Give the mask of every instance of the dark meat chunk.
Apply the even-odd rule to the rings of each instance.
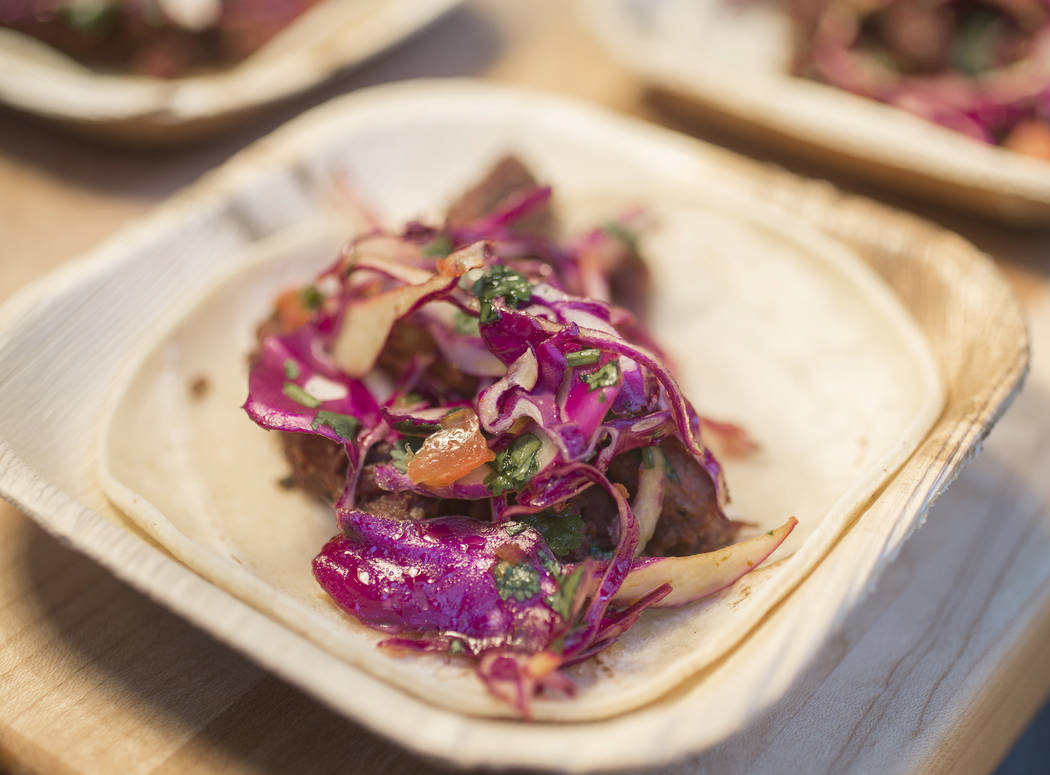
[[[652,538],[642,552],[649,556],[679,556],[714,550],[732,542],[738,527],[724,517],[718,507],[714,485],[707,473],[674,437],[662,442],[661,449],[674,473],[665,479],[663,507]],[[574,560],[582,559],[590,547],[606,551],[613,548],[618,537],[615,504],[610,496],[598,487],[590,487],[571,501],[568,508],[579,512],[584,522],[585,547]],[[632,496],[637,490],[639,468],[642,460],[640,449],[618,455],[610,464],[607,474],[610,481],[623,485]]]
[[[390,519],[404,519],[417,520],[434,516],[464,515],[482,519],[489,518],[489,505],[484,501],[441,500],[409,492],[394,493],[381,489],[375,481],[374,472],[375,463],[389,460],[390,444],[379,444],[370,451],[358,480],[356,491],[356,508]],[[344,489],[348,465],[348,459],[342,445],[321,436],[302,433],[282,432],[280,436],[284,447],[284,451],[292,470],[291,478],[295,485],[329,502],[337,501]]]
[[[348,462],[347,456],[341,445],[322,436],[305,433],[279,432],[285,455],[291,467],[291,476],[299,487],[322,498],[333,502],[338,499],[344,489]]]
[[[398,380],[414,355],[428,356],[433,359],[424,371],[419,392],[428,390],[448,400],[471,400],[475,395],[479,385],[477,377],[466,374],[442,356],[437,344],[427,330],[408,319],[402,319],[394,325],[376,364],[392,379]]]
[[[711,478],[677,439],[672,437],[661,443],[661,450],[674,474],[665,480],[663,507],[652,538],[646,546],[645,554],[653,556],[677,556],[709,551],[725,546],[733,540],[738,526],[725,518],[718,506],[714,484]]]
[[[630,311],[642,321],[647,317],[652,293],[652,284],[649,271],[642,257],[633,249],[625,249],[620,260],[615,266],[609,276],[610,297],[613,303]]]
[[[449,227],[464,227],[506,206],[513,197],[527,192],[537,186],[538,182],[525,165],[516,157],[508,156],[501,159],[480,182],[457,198],[448,209],[446,221]],[[527,216],[515,222],[512,231],[533,236],[551,236],[556,229],[555,218],[548,204],[534,211]]]

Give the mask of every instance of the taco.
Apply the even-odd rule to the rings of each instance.
[[[233,64],[247,57],[315,4],[318,0],[9,0],[0,9],[0,24],[30,35],[85,63],[110,67],[152,77],[174,78],[200,68]]]
[[[534,693],[549,690],[572,694],[575,685],[559,671],[607,649],[647,608],[684,605],[721,590],[758,566],[790,534],[796,520],[737,543],[740,525],[725,516],[728,493],[721,466],[702,438],[702,422],[641,320],[648,300],[648,274],[633,230],[643,214],[631,211],[569,243],[555,239],[549,187],[539,185],[520,161],[506,157],[481,183],[453,204],[443,225],[408,224],[398,235],[377,230],[356,239],[312,283],[283,292],[262,326],[245,411],[262,428],[279,431],[294,483],[333,504],[340,531],[313,560],[314,575],[335,603],[362,623],[396,633],[378,645],[391,650],[438,652],[471,664],[489,689],[527,716]],[[745,450],[750,443],[741,428],[720,422],[706,423]]]
[[[373,205],[332,217],[317,199],[261,219],[254,205],[228,209],[222,221],[246,234],[268,227],[247,250],[216,249],[207,285],[153,331],[129,360],[101,424],[100,476],[106,495],[128,518],[189,567],[356,670],[452,714],[558,721],[599,719],[625,713],[668,693],[729,652],[820,559],[925,434],[944,400],[936,363],[914,322],[875,274],[847,250],[752,200],[638,180],[630,189],[601,188],[594,174],[531,149],[558,196],[512,158],[478,178],[492,147],[459,153],[439,175],[419,176],[399,150],[390,167],[361,162],[339,202]],[[319,168],[297,177],[320,190]],[[270,204],[276,192],[264,186],[251,194]],[[156,267],[178,272],[174,255]]]
[[[1050,5],[1041,0],[793,0],[787,5],[797,26],[796,72],[863,96],[888,103],[976,140],[1050,160]]]

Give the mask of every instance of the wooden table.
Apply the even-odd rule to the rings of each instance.
[[[1050,360],[1041,345],[1050,341],[1050,234],[1020,233],[921,207],[920,212],[958,230],[1000,259],[1031,314],[1036,356],[1028,386],[984,450],[939,502],[926,522],[792,694],[749,730],[671,771],[683,773],[736,771],[985,773],[994,767],[1050,692],[1050,515]],[[235,773],[422,772],[426,765],[356,727],[190,626],[52,539],[16,510],[0,503],[0,770],[48,773]],[[422,36],[364,69],[276,111],[236,134],[183,150],[149,154],[100,148],[0,113],[0,298],[90,247],[288,117],[339,92],[381,81],[422,75],[477,75],[562,91],[669,124],[646,100],[640,85],[608,58],[560,1],[511,3],[490,0],[469,3]],[[680,127],[762,158],[762,149],[740,145],[707,127]]]

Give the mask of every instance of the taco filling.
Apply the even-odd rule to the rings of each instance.
[[[796,72],[866,97],[886,102],[978,140],[1050,160],[1050,4],[1045,0],[791,0],[790,6],[798,33]]]
[[[549,188],[538,184],[521,162],[509,157],[451,207],[442,225],[409,224],[398,234],[377,230],[357,238],[312,283],[284,292],[259,330],[245,411],[261,427],[278,431],[296,485],[332,503],[339,531],[313,560],[314,576],[336,604],[364,624],[391,633],[381,646],[401,652],[439,652],[472,663],[485,686],[526,714],[537,692],[574,692],[562,669],[597,654],[628,630],[646,608],[686,604],[725,588],[762,562],[786,537],[796,522],[734,544],[741,526],[725,516],[728,493],[721,466],[700,435],[719,434],[728,453],[745,454],[752,444],[738,426],[703,420],[680,389],[666,359],[642,326],[650,281],[636,239],[645,215],[636,209],[574,240],[561,240]]]
[[[232,64],[250,55],[319,0],[5,0],[0,6],[0,24],[31,35],[85,63],[116,68],[147,76],[170,78],[184,75],[198,68]]]

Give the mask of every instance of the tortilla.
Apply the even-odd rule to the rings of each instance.
[[[929,346],[899,303],[871,270],[847,250],[756,202],[726,194],[701,200],[686,190],[635,189],[631,197],[654,213],[655,225],[641,242],[652,270],[656,303],[651,328],[676,363],[682,387],[702,413],[739,422],[763,447],[756,457],[724,460],[735,516],[754,524],[753,532],[769,530],[795,514],[801,523],[770,564],[714,598],[679,609],[650,612],[607,652],[567,672],[580,686],[575,699],[537,699],[532,712],[538,720],[588,720],[624,713],[667,692],[700,668],[723,655],[820,560],[861,508],[914,450],[943,406],[944,390]],[[514,711],[490,695],[471,670],[434,655],[396,657],[374,647],[384,637],[337,610],[311,577],[310,560],[335,530],[330,509],[301,492],[282,489],[277,483],[288,471],[278,443],[241,413],[254,329],[278,291],[328,263],[339,240],[327,223],[313,221],[261,241],[132,360],[104,421],[99,469],[103,485],[113,502],[180,560],[229,591],[345,660],[413,694],[457,713],[509,717]],[[561,216],[574,222],[593,223],[595,211],[613,212],[612,200],[569,181],[555,181]],[[189,387],[202,377],[208,382],[203,395]]]

